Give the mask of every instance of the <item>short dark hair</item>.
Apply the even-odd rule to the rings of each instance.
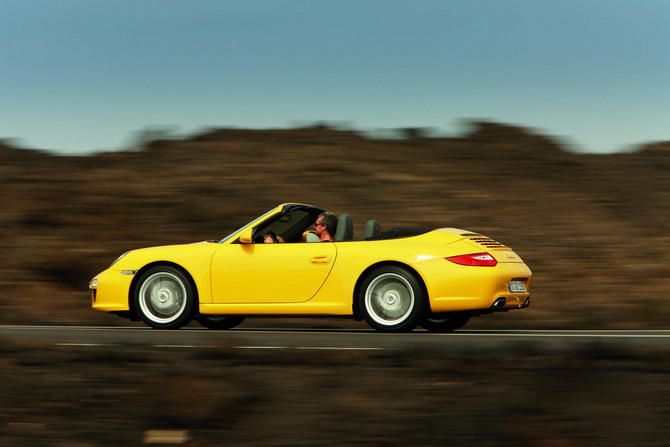
[[[325,226],[326,231],[330,234],[331,238],[335,235],[337,228],[338,221],[338,217],[334,213],[330,212],[323,212],[316,218],[323,217],[322,222]]]

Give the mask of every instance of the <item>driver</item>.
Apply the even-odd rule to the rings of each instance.
[[[276,237],[276,241],[277,243],[281,243],[285,242],[283,238],[279,235],[275,235],[274,232],[269,232],[269,233],[265,235],[263,239],[264,243],[275,243],[275,238],[274,240],[273,236]]]
[[[331,212],[324,212],[319,215],[314,225],[315,230],[315,234],[319,237],[320,242],[332,242],[336,231],[338,220],[337,216]]]
[[[320,242],[333,242],[333,237],[336,231],[338,220],[337,216],[331,212],[323,212],[318,216],[314,225],[315,234],[318,237]],[[285,242],[282,237],[271,232],[270,232],[264,236],[263,243],[281,243]]]

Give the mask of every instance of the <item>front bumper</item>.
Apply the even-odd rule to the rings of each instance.
[[[93,278],[89,284],[89,288],[91,295],[92,308],[99,311],[110,312],[130,311],[129,300],[131,287],[135,272],[109,269],[102,272]]]

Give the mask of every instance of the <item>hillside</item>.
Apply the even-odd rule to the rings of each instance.
[[[452,138],[422,138],[420,132],[408,131],[406,139],[384,140],[367,138],[355,132],[320,126],[287,130],[216,129],[184,140],[154,141],[139,150],[75,157],[60,157],[43,152],[0,146],[0,253],[0,291],[3,309],[0,324],[30,323],[123,325],[126,321],[89,310],[88,280],[122,253],[137,247],[220,238],[277,204],[292,201],[310,203],[332,211],[351,213],[358,235],[368,219],[379,219],[383,230],[396,226],[451,226],[481,232],[514,248],[534,271],[533,302],[528,310],[474,319],[467,327],[562,328],[666,328],[670,322],[670,307],[665,303],[670,292],[670,143],[656,143],[627,154],[592,155],[570,153],[561,142],[524,128],[478,121],[467,134]]]

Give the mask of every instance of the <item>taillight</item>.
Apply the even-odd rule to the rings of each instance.
[[[444,258],[452,262],[460,265],[473,266],[488,266],[492,267],[497,265],[497,260],[493,256],[488,253],[479,253],[475,254],[470,254],[450,257]]]

